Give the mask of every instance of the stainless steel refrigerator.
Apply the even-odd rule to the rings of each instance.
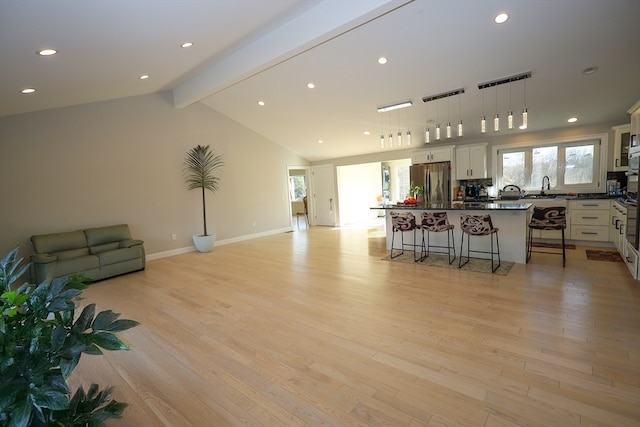
[[[447,204],[451,202],[451,162],[437,162],[439,163],[418,164],[410,166],[410,185],[422,185],[424,189],[425,205],[440,204]]]

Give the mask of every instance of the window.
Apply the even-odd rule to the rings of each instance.
[[[498,150],[498,180],[501,187],[508,185],[516,185],[523,189],[536,191],[541,189],[543,178],[549,177],[550,189],[564,191],[592,190],[599,187],[600,165],[600,152],[601,142],[598,138],[593,140],[577,141],[512,148],[503,148]]]
[[[304,174],[299,176],[289,176],[289,185],[290,197],[292,201],[303,201],[303,198],[306,194],[306,184]]]
[[[399,166],[397,169],[397,178],[396,182],[398,182],[398,199],[402,200],[409,195],[410,189],[410,170],[409,166]]]

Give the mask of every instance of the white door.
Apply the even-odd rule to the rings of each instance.
[[[332,164],[313,166],[311,169],[311,190],[313,197],[313,208],[312,210],[314,218],[314,225],[336,226],[336,211],[337,203],[335,195],[335,187],[334,168]]]

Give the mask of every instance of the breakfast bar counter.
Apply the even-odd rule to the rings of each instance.
[[[386,247],[390,250],[392,234],[391,212],[408,211],[412,212],[416,218],[416,223],[420,224],[422,212],[427,211],[447,212],[449,223],[454,225],[454,236],[456,255],[459,256],[462,233],[460,227],[460,218],[461,214],[476,215],[490,214],[494,227],[499,229],[499,239],[501,260],[519,263],[526,263],[526,247],[528,224],[534,204],[518,201],[508,202],[502,201],[498,203],[477,202],[471,203],[454,202],[449,204],[417,205],[391,205],[379,206],[372,209],[384,209],[386,219]],[[482,237],[473,239],[471,250],[489,250],[490,240]],[[431,233],[431,240],[433,245],[446,245],[446,233]],[[412,243],[413,233],[406,232],[405,237],[405,242]],[[416,230],[416,239],[421,242],[422,230]]]

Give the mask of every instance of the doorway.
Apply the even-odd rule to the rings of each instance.
[[[311,221],[311,216],[309,213],[309,199],[308,194],[310,190],[309,172],[310,168],[306,166],[290,166],[287,168],[289,203],[290,223],[292,230],[299,230],[308,229]],[[305,210],[305,198],[308,202]]]
[[[370,209],[381,204],[391,204],[404,199],[409,190],[409,167],[411,163],[411,158],[397,160],[341,166],[337,168],[340,221],[340,226],[353,226],[359,223],[376,222],[376,218],[384,217],[384,210]]]

